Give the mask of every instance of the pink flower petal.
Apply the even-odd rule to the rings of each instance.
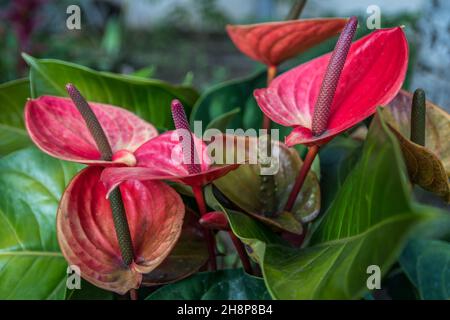
[[[25,123],[30,136],[36,145],[42,150],[50,155],[60,159],[94,165],[115,165],[110,162],[100,160],[100,153],[82,117],[70,99],[50,96],[43,96],[36,99],[28,101],[25,108]],[[89,103],[97,117],[110,142],[113,152],[124,150],[133,152],[142,144],[158,134],[155,128],[130,112],[118,107],[96,103]]]
[[[105,185],[108,194],[116,187],[125,181],[132,180],[138,180],[142,181],[153,180],[167,180],[191,186],[203,186],[225,175],[229,172],[238,168],[240,164],[230,164],[228,165],[211,166],[208,170],[198,174],[189,175],[188,173],[177,175],[163,172],[154,167],[147,168],[141,167],[106,168],[102,173],[101,180]]]
[[[180,143],[179,136],[177,130],[169,131],[154,138],[144,144],[136,150],[135,155],[137,162],[136,166],[151,168],[153,174],[158,174],[164,176],[181,176],[188,175],[188,169],[184,162],[182,143]],[[206,144],[196,137],[194,137],[194,141],[196,149],[197,155],[203,155],[199,159],[202,171],[207,171],[211,164],[207,151]]]
[[[172,188],[161,182],[152,182],[126,181],[120,187],[132,238],[135,256],[132,266],[127,266],[123,264],[116,236],[109,202],[106,198],[106,189],[99,179],[103,168],[91,166],[85,169],[75,176],[64,193],[58,210],[57,223],[58,240],[62,251],[69,264],[78,266],[81,270],[82,277],[96,286],[122,294],[133,288],[137,288],[142,280],[142,273],[148,273],[157,267],[167,256],[176,243],[181,232],[184,214],[184,206],[180,197]]]
[[[333,102],[327,131],[319,137],[313,137],[311,133],[311,121],[314,107],[331,53],[301,65],[277,77],[268,88],[255,90],[254,94],[258,104],[264,113],[274,121],[286,126],[292,126],[296,128],[286,140],[287,145],[302,144],[319,144],[348,129],[373,114],[378,106],[387,104],[393,99],[402,86],[406,73],[408,62],[408,44],[402,28],[392,28],[378,30],[352,44]]]

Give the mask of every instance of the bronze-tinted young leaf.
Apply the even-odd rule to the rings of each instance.
[[[436,194],[442,197],[445,201],[450,202],[450,187],[445,169],[443,165],[437,156],[427,148],[414,143],[407,139],[398,131],[391,126],[390,128],[397,138],[400,143],[400,145],[405,161],[410,179],[413,183],[417,184],[423,188]]]
[[[302,224],[310,221],[316,217],[320,209],[320,187],[316,176],[312,171],[308,176],[304,186],[298,197],[292,213],[288,212],[283,212],[283,208],[286,203],[288,195],[294,184],[296,176],[302,164],[302,162],[296,151],[279,142],[272,141],[272,155],[278,155],[278,159],[275,164],[279,168],[273,176],[275,184],[273,195],[276,206],[275,212],[267,212],[266,201],[267,192],[261,192],[261,188],[265,188],[262,182],[261,168],[261,164],[246,164],[215,181],[214,184],[227,198],[244,211],[258,219],[279,229],[288,231],[297,234],[302,234]],[[256,152],[251,150],[257,148],[257,139],[252,137],[237,137],[237,142],[234,148],[240,149],[245,148],[246,153],[255,154]]]
[[[427,100],[426,105],[426,134],[425,147],[437,156],[442,163],[448,177],[450,177],[450,115],[443,109]],[[410,124],[411,114],[412,94],[406,91],[402,90],[388,106],[389,107],[383,109],[383,113],[388,123],[400,132],[405,137],[409,137],[411,128]]]
[[[185,214],[182,232],[178,241],[174,248],[167,258],[154,270],[148,274],[143,274],[142,285],[147,286],[161,285],[178,281],[187,277],[198,271],[208,260],[208,253],[204,234],[198,221],[198,218],[192,210],[187,209]]]

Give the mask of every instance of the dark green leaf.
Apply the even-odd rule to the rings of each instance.
[[[450,243],[436,240],[420,239],[414,239],[408,243],[400,258],[400,264],[417,289],[422,299],[431,300],[446,300],[450,299]]]
[[[240,114],[240,108],[236,108],[232,110],[221,115],[213,120],[208,124],[207,129],[212,129],[212,128],[220,130],[221,132],[225,132],[231,122],[236,115]]]
[[[231,228],[234,234],[240,238],[247,246],[247,252],[255,261],[259,263],[264,252],[265,244],[267,243],[284,245],[287,244],[266,225],[246,214],[230,209],[224,207],[214,196],[212,186],[205,187],[205,197],[208,205],[218,211],[221,211],[226,213]]]
[[[59,249],[56,237],[56,229],[55,225],[57,208],[61,196],[67,184],[81,166],[54,159],[33,148],[29,148],[4,157],[0,161],[0,299],[63,299],[65,295],[66,273],[67,264]]]
[[[312,246],[301,250],[271,244],[266,247],[263,263],[263,273],[269,290],[273,297],[283,299],[359,299],[368,291],[366,283],[369,276],[366,272],[368,266],[375,265],[380,267],[382,275],[386,274],[397,258],[412,231],[419,227],[441,218],[449,228],[449,217],[443,218],[442,214],[431,208],[419,207],[411,204],[410,189],[406,182],[406,173],[398,143],[378,114],[372,123],[361,158],[340,189],[318,228],[313,235],[311,242]]]
[[[258,88],[262,88],[267,86],[267,80],[266,71],[256,73],[248,77],[225,82],[211,88],[202,95],[193,108],[191,116],[191,124],[193,125],[195,121],[201,121],[206,128],[211,122],[237,108],[240,108],[240,113],[234,116],[232,120],[228,123],[227,128],[232,129],[257,129],[261,127],[263,118],[262,113],[253,96],[253,91]],[[273,123],[273,128],[280,129],[280,140],[284,141],[284,137],[292,130],[289,128],[283,127]]]
[[[199,273],[189,278],[179,282],[165,286],[147,297],[147,300],[269,300],[270,296],[265,288],[263,279],[250,276],[246,274],[239,268],[234,270],[225,270],[214,272],[209,272]]]
[[[89,101],[111,104],[126,108],[159,128],[173,128],[173,123],[170,111],[170,104],[173,99],[178,99],[185,105],[187,114],[199,95],[194,90],[188,87],[176,86],[157,80],[149,80],[131,76],[119,75],[106,72],[98,72],[82,66],[62,61],[47,59],[40,60],[24,54],[24,58],[30,66],[31,91],[34,98],[43,95],[68,96],[64,88],[67,83],[74,83]]]
[[[30,95],[29,81],[26,79],[22,79],[0,84],[0,156],[3,156],[17,150],[31,145],[31,141],[29,138],[25,129],[23,117],[23,111],[26,100]]]
[[[361,150],[361,143],[353,139],[340,136],[338,136],[320,150],[320,168],[321,176],[320,183],[322,195],[322,211],[324,213],[334,199],[338,191],[344,182],[346,177],[351,171],[359,158]]]

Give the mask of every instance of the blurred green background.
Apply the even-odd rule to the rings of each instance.
[[[225,0],[135,0],[131,1],[83,0],[16,0],[10,1],[0,0],[0,82],[27,76],[27,67],[19,53],[26,52],[38,58],[54,58],[73,62],[96,69],[128,74],[138,72],[141,76],[161,79],[174,83],[194,84],[200,90],[226,80],[248,75],[262,66],[252,61],[238,52],[226,35],[225,25],[229,23],[252,23],[262,21],[283,20],[293,2],[289,0],[249,0],[243,1]],[[365,22],[368,16],[365,2],[309,0],[301,17],[336,16],[348,16],[356,13],[360,18],[359,36],[368,32]],[[413,62],[415,55],[415,35],[421,0],[402,1],[395,9],[384,10],[390,1],[379,1],[382,15],[382,27],[404,25],[410,40]],[[332,39],[284,65],[285,69],[332,49],[336,39]],[[68,30],[66,26],[67,7],[73,3],[81,7],[81,30]]]

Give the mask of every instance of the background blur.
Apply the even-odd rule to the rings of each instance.
[[[38,58],[55,58],[85,65],[95,69],[124,73],[132,73],[138,71],[141,76],[156,78],[175,83],[190,83],[202,89],[226,80],[244,76],[261,68],[259,64],[250,60],[237,51],[225,33],[225,27],[229,22],[242,24],[285,19],[293,0],[56,0],[0,0],[0,83],[27,75],[27,68],[20,56],[20,52],[26,52]],[[450,99],[450,77],[447,72],[450,66],[450,1],[444,0],[357,0],[308,0],[302,18],[358,15],[360,20],[359,36],[369,32],[366,26],[366,20],[370,15],[366,9],[371,5],[378,5],[381,11],[381,27],[404,25],[410,43],[411,53],[411,66],[406,87],[425,87],[434,101],[448,108]],[[67,7],[73,3],[81,7],[81,30],[68,30],[66,26]],[[289,63],[286,68],[331,50],[336,40],[332,39]]]

